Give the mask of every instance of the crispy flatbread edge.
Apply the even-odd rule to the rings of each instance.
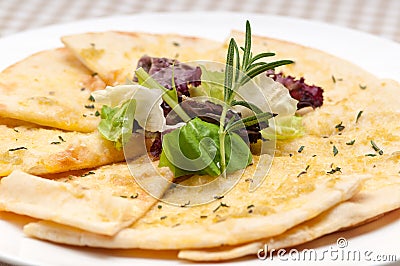
[[[298,245],[315,239],[322,236],[362,223],[367,220],[371,221],[377,216],[394,210],[400,208],[400,183],[393,185],[389,185],[374,191],[361,191],[347,201],[340,203],[336,206],[326,211],[315,218],[297,226],[289,230],[280,236],[264,239],[260,241],[232,247],[224,247],[220,249],[196,250],[181,250],[178,254],[178,258],[193,261],[217,261],[230,260],[249,255],[254,255],[267,244],[268,248],[275,249],[285,248]],[[391,195],[397,193],[398,197],[392,197],[388,198],[387,195]],[[378,202],[384,204],[376,204]]]
[[[29,236],[54,242],[73,245],[108,248],[119,248],[126,249],[135,248],[159,250],[166,249],[175,249],[217,247],[225,244],[232,245],[248,242],[250,238],[255,240],[260,238],[260,231],[269,236],[281,234],[288,229],[306,220],[314,217],[325,210],[342,201],[349,199],[359,191],[361,187],[361,178],[357,175],[350,175],[348,176],[341,176],[334,185],[323,182],[320,189],[317,187],[315,191],[297,198],[302,202],[305,202],[305,206],[301,211],[297,210],[293,210],[264,217],[242,218],[233,219],[208,226],[206,228],[181,225],[177,227],[167,227],[162,229],[163,231],[162,235],[158,234],[160,227],[148,228],[140,230],[133,227],[123,229],[117,234],[111,237],[92,233],[75,228],[58,224],[50,221],[41,221],[24,225],[24,233]],[[236,232],[242,232],[241,237],[232,239],[232,235]],[[189,241],[178,241],[183,238]],[[310,212],[314,213],[314,216],[310,217]],[[284,224],[280,221],[289,221]],[[243,232],[249,232],[244,235]]]
[[[41,219],[51,220],[60,223],[69,225],[92,232],[104,235],[113,235],[122,229],[129,226],[147,212],[158,200],[154,198],[153,202],[143,210],[143,206],[138,206],[129,199],[111,195],[113,193],[107,190],[99,191],[80,186],[48,179],[28,174],[19,170],[15,170],[9,176],[5,177],[0,180],[0,211],[6,211]],[[157,197],[161,196],[168,187],[163,185],[157,189]],[[43,196],[38,197],[38,193]]]

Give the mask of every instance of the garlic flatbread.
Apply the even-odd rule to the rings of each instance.
[[[86,133],[65,131],[49,128],[44,128],[34,124],[17,120],[0,118],[0,177],[8,175],[14,170],[18,169],[31,174],[40,175],[95,167],[124,160],[124,155],[122,151],[118,151],[110,141],[106,140],[96,131],[90,133]],[[141,140],[143,135],[135,134],[133,137]]]
[[[139,58],[145,55],[157,57],[175,58],[182,62],[197,60],[215,60],[216,51],[221,48],[221,43],[203,38],[191,37],[173,34],[156,34],[128,32],[98,32],[79,34],[62,37],[63,43],[90,69],[94,72],[98,73],[103,80],[105,80],[108,85],[123,84],[128,80],[132,80]]]
[[[297,174],[304,165],[300,160],[289,162],[285,159],[279,158],[273,164],[269,176],[261,186],[254,192],[249,192],[249,183],[257,164],[248,167],[236,186],[223,197],[211,203],[187,207],[161,203],[155,206],[134,224],[130,227],[122,230],[114,236],[108,237],[44,221],[27,225],[24,230],[28,235],[56,242],[75,245],[112,248],[176,249],[214,247],[222,245],[233,245],[279,234],[296,225],[315,216],[338,203],[350,198],[359,190],[361,181],[358,175],[333,175],[312,171],[301,178],[297,178]],[[199,194],[192,197],[203,197]]]
[[[90,100],[90,93],[95,90],[102,89],[106,86],[103,81],[84,66],[66,48],[58,48],[58,49],[43,51],[35,54],[7,68],[0,73],[0,116],[12,118],[27,121],[41,125],[72,131],[91,132],[95,130],[100,120],[98,116],[95,115],[97,108],[96,104]]]
[[[310,241],[327,234],[349,227],[356,226],[377,216],[396,209],[400,207],[400,181],[398,177],[393,176],[391,177],[383,177],[368,179],[363,186],[362,190],[349,200],[341,203],[317,216],[317,217],[292,228],[280,235],[247,244],[235,246],[227,246],[213,249],[183,250],[179,252],[178,257],[182,259],[197,261],[217,261],[234,259],[248,255],[256,255],[258,251],[267,245],[270,250],[291,247]],[[395,195],[390,197],[387,195]]]
[[[332,169],[345,173],[358,173],[373,176],[364,182],[362,190],[349,200],[341,203],[313,219],[295,227],[280,235],[244,245],[211,250],[184,250],[179,253],[179,257],[184,259],[204,261],[227,260],[255,253],[266,244],[271,248],[277,249],[297,245],[344,228],[353,226],[392,210],[400,208],[400,177],[399,173],[400,155],[400,126],[398,122],[400,118],[400,100],[396,96],[400,91],[400,84],[396,81],[379,79],[359,68],[343,60],[313,49],[269,38],[253,36],[255,49],[277,51],[279,56],[296,58],[296,64],[286,68],[284,73],[290,73],[297,76],[305,76],[308,80],[312,80],[317,84],[324,84],[324,93],[326,100],[323,106],[304,116],[303,121],[307,135],[289,142],[277,142],[277,151],[276,156],[284,157],[292,154],[303,157],[305,162],[314,156],[323,156],[332,155],[334,164]],[[304,146],[301,153],[295,152],[298,148]],[[242,36],[242,33],[234,32],[234,36]]]
[[[101,167],[84,173],[78,176],[65,174],[63,178],[59,176],[52,179],[47,179],[27,174],[20,171],[15,171],[10,175],[2,179],[0,185],[0,210],[13,212],[41,219],[49,220],[104,235],[113,235],[123,228],[130,225],[144,214],[162,195],[167,187],[165,183],[157,185],[154,195],[149,195],[136,183],[125,162]],[[170,180],[172,174],[166,169],[161,169],[163,175]],[[138,159],[135,163],[140,167],[146,167],[142,160]],[[153,165],[147,165],[147,172],[154,174]],[[148,175],[148,179],[152,180],[152,176]]]

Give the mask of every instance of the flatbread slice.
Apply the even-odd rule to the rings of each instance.
[[[0,177],[8,175],[14,170],[18,169],[28,173],[38,175],[68,171],[95,167],[115,162],[119,162],[124,160],[124,156],[123,152],[118,150],[114,147],[113,143],[103,138],[98,131],[87,133],[73,132],[58,130],[50,128],[44,128],[34,124],[17,120],[0,118]],[[139,134],[134,134],[131,140],[143,141],[143,136]],[[137,150],[136,156],[140,154],[141,150]]]
[[[46,221],[26,225],[24,230],[27,235],[56,242],[82,246],[114,248],[172,249],[213,247],[223,245],[233,245],[283,233],[288,229],[306,220],[310,219],[339,202],[346,200],[353,196],[360,188],[360,178],[356,175],[329,175],[313,172],[299,180],[296,176],[299,169],[304,164],[300,161],[289,162],[279,159],[274,161],[269,176],[261,186],[253,193],[249,193],[249,181],[252,177],[255,170],[256,164],[247,168],[237,185],[222,198],[212,203],[188,207],[162,203],[155,206],[144,216],[130,227],[122,230],[114,236],[108,237],[69,227],[59,225]],[[192,197],[202,197],[201,193]]]
[[[297,226],[276,237],[269,238],[239,246],[228,246],[217,249],[191,250],[183,250],[179,252],[178,257],[182,259],[197,261],[217,261],[234,259],[248,255],[254,255],[267,244],[269,250],[292,247],[315,239],[321,236],[346,228],[358,225],[363,222],[374,218],[377,214],[389,212],[400,207],[400,181],[398,177],[393,176],[380,179],[369,179],[363,186],[362,190],[349,200],[341,203],[316,217]],[[389,198],[388,195],[395,195]],[[388,185],[383,183],[390,183]]]
[[[278,236],[239,246],[226,247],[211,250],[185,250],[180,252],[179,257],[191,260],[202,260],[206,261],[231,259],[250,254],[254,254],[267,243],[271,249],[297,245],[343,228],[358,224],[400,207],[400,197],[398,167],[400,160],[400,126],[397,122],[400,118],[400,102],[397,96],[400,91],[400,85],[396,81],[379,79],[350,63],[320,51],[295,44],[264,37],[253,36],[254,49],[261,51],[275,51],[280,58],[295,58],[296,64],[284,67],[284,73],[293,75],[297,77],[304,76],[307,83],[321,85],[324,89],[324,105],[303,117],[303,123],[306,129],[306,136],[290,141],[277,141],[276,156],[301,156],[305,160],[314,156],[326,156],[331,153],[334,158],[332,168],[347,174],[352,173],[365,173],[375,177],[366,181],[361,192],[348,201],[342,203],[311,220],[293,228]],[[239,41],[243,37],[243,33],[236,32],[232,33]],[[301,153],[295,152],[298,148],[304,146]],[[372,142],[379,145],[379,150],[373,147]],[[333,146],[339,152],[333,156]]]
[[[113,235],[123,228],[130,225],[147,211],[162,195],[166,188],[168,183],[154,184],[155,188],[153,195],[148,194],[136,183],[125,162],[101,167],[79,175],[68,175],[51,179],[47,179],[27,174],[20,171],[15,171],[10,175],[2,179],[0,185],[0,210],[12,212],[37,218],[49,220],[104,235]],[[145,168],[148,175],[149,182],[154,181],[153,177],[155,169],[152,164],[145,164],[139,158],[136,162],[137,167]],[[166,169],[161,169],[163,176],[170,180],[172,174]]]
[[[7,68],[0,73],[0,116],[12,118],[27,121],[41,125],[48,126],[71,131],[92,132],[97,128],[100,118],[95,115],[97,109],[97,105],[89,99],[92,91],[105,88],[105,83],[96,75],[95,75],[77,60],[69,50],[65,48],[43,51],[35,54]]]
[[[101,78],[109,85],[124,84],[127,80],[132,80],[139,58],[145,55],[157,57],[175,58],[182,62],[193,62],[193,60],[216,60],[215,56],[220,54],[214,51],[221,49],[221,43],[207,39],[173,34],[153,34],[138,32],[122,32],[110,31],[108,32],[96,32],[71,35],[62,37],[62,42],[92,71],[98,73]]]

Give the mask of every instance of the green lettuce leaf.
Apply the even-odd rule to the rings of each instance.
[[[200,66],[202,72],[201,79],[201,85],[197,87],[190,88],[190,93],[191,97],[195,97],[204,96],[217,99],[223,102],[224,96],[223,97],[224,88],[224,76],[225,76],[224,72],[218,71],[214,71],[208,70],[205,66],[201,65]]]
[[[195,174],[217,176],[221,174],[220,159],[219,126],[203,121],[199,118],[195,118],[180,128],[168,133],[163,136],[162,151],[159,164],[160,167],[169,167],[176,177],[191,174]],[[240,169],[243,169],[252,162],[252,157],[250,149],[240,136],[235,133],[228,133],[225,139],[225,144],[227,166],[226,171],[230,173]]]
[[[134,119],[136,106],[136,100],[132,99],[127,101],[120,106],[114,108],[106,105],[102,107],[100,115],[101,115],[101,120],[98,127],[99,132],[103,135],[103,137],[115,143],[115,147],[119,150],[123,147],[125,143],[129,138],[132,133]]]
[[[261,134],[263,138],[271,140],[284,140],[293,139],[304,135],[304,129],[302,125],[302,117],[294,116],[286,116],[282,117],[276,116],[274,123],[271,123],[269,127],[261,130]]]

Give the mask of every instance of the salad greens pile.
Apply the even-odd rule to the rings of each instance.
[[[266,71],[273,69],[280,66],[293,63],[290,59],[271,62],[265,62],[261,60],[276,55],[272,53],[261,53],[254,56],[251,50],[251,24],[247,21],[244,47],[239,48],[235,40],[231,39],[228,47],[225,70],[220,72],[208,70],[205,66],[200,66],[202,74],[201,79],[201,85],[192,89],[190,99],[196,101],[196,96],[205,96],[214,104],[219,105],[220,113],[217,114],[217,121],[209,121],[200,117],[192,117],[181,107],[175,83],[174,73],[172,64],[172,85],[169,89],[161,85],[141,67],[134,72],[138,83],[108,87],[104,90],[93,92],[92,95],[96,102],[104,104],[100,113],[101,121],[98,127],[100,133],[107,139],[114,142],[117,149],[123,148],[133,131],[138,130],[133,127],[135,120],[140,130],[162,133],[162,150],[159,163],[159,167],[168,166],[176,177],[193,174],[216,176],[223,175],[245,168],[252,163],[252,156],[247,136],[243,137],[242,131],[255,126],[265,139],[286,139],[302,136],[301,119],[295,116],[297,101],[292,98],[286,88],[265,75]],[[183,122],[173,125],[167,125],[161,104],[163,100]],[[275,116],[277,123],[269,127],[269,120]],[[232,112],[237,115],[227,115]]]

